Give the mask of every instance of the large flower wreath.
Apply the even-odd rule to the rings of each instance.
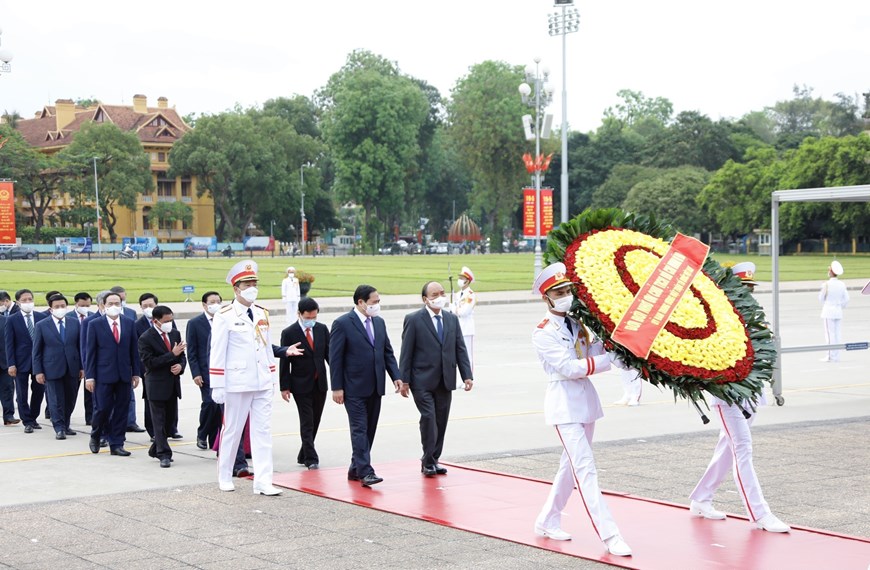
[[[747,401],[754,405],[766,382],[771,383],[776,354],[771,332],[766,326],[763,310],[740,280],[709,256],[688,291],[677,305],[668,322],[655,339],[648,357],[643,360],[611,340],[612,333],[639,290],[668,249],[674,230],[650,217],[632,214],[618,209],[599,209],[586,211],[550,232],[545,259],[547,264],[559,261],[565,263],[568,276],[575,285],[576,299],[570,313],[580,320],[644,378],[653,384],[671,388],[675,395],[689,399],[697,404],[705,391],[729,403]]]

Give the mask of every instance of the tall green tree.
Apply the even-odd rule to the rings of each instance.
[[[624,209],[642,214],[651,215],[671,223],[681,232],[689,234],[709,231],[710,227],[709,220],[700,212],[696,202],[697,197],[706,184],[710,174],[703,168],[685,166],[666,170],[661,176],[637,183],[630,191],[623,204]]]
[[[93,172],[92,157],[96,157],[101,217],[113,243],[117,240],[116,225],[119,206],[135,211],[137,199],[140,194],[152,192],[153,184],[149,158],[135,133],[122,131],[114,123],[85,123],[67,148],[59,153],[66,161],[80,165],[82,172]],[[85,183],[82,177],[81,184]]]
[[[706,116],[694,111],[680,113],[672,124],[660,133],[646,141],[644,152],[645,163],[651,166],[673,168],[684,165],[701,167],[709,171],[716,171],[728,160],[738,160],[742,157],[730,137],[731,133],[730,124],[725,121],[714,122]]]
[[[622,101],[614,106],[606,109],[604,113],[605,119],[616,119],[626,127],[631,128],[647,121],[651,121],[665,126],[670,122],[673,112],[673,105],[668,99],[661,97],[651,98],[646,96],[641,92],[628,89],[618,90],[617,95]]]
[[[188,204],[181,202],[159,202],[152,207],[148,215],[150,221],[159,227],[167,226],[170,241],[172,238],[173,227],[178,221],[188,224],[192,222],[193,216],[193,210]]]
[[[592,197],[591,208],[602,208],[621,207],[633,187],[640,182],[656,178],[662,174],[662,170],[657,168],[628,164],[618,164],[611,171],[606,181],[596,189]]]

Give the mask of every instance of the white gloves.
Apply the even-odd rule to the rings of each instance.
[[[211,396],[213,401],[218,404],[225,404],[225,388],[211,388]]]
[[[607,354],[609,358],[611,363],[618,368],[625,370],[627,366],[622,360],[616,352],[608,352]]]

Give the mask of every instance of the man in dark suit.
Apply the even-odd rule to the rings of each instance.
[[[285,401],[289,402],[291,394],[295,402],[299,416],[302,446],[297,456],[297,462],[304,465],[311,470],[319,468],[319,458],[314,444],[324,407],[328,387],[326,366],[329,358],[329,330],[324,324],[316,322],[320,307],[315,300],[309,297],[303,297],[298,303],[298,320],[283,330],[281,337],[281,346],[289,346],[299,342],[306,349],[301,355],[281,358],[279,379],[282,396]]]
[[[8,365],[6,357],[5,330],[10,307],[13,306],[12,299],[8,292],[4,290],[0,290],[0,405],[2,409],[4,426],[10,426],[20,424],[20,420],[14,416],[14,404],[15,382],[14,378],[8,373]]]
[[[136,311],[128,306],[127,301],[127,293],[125,288],[119,284],[110,289],[110,292],[119,295],[121,299],[122,315],[134,321],[138,321]],[[138,425],[136,413],[136,402],[135,391],[130,392],[131,401],[128,412],[128,417],[126,431],[140,433],[147,430]],[[138,333],[136,337],[138,340]]]
[[[148,395],[146,404],[150,407],[154,433],[154,441],[149,451],[149,456],[159,458],[161,469],[170,467],[172,452],[167,439],[173,433],[177,412],[177,400],[181,398],[180,376],[184,371],[186,360],[184,352],[186,345],[182,342],[180,333],[173,325],[174,316],[169,306],[157,305],[152,312],[153,325],[139,336],[138,343],[139,353],[144,369],[144,393]]]
[[[380,298],[376,289],[368,285],[359,285],[353,295],[355,308],[335,320],[330,333],[329,346],[330,377],[334,402],[345,407],[349,422],[352,448],[352,457],[348,475],[349,480],[359,480],[363,486],[369,487],[383,481],[372,468],[370,454],[374,439],[381,406],[381,398],[385,393],[385,375],[389,374],[398,393],[402,385],[399,370],[383,319],[377,316],[380,310]]]
[[[99,453],[100,435],[107,434],[112,455],[127,456],[132,454],[123,447],[132,388],[138,386],[140,379],[140,362],[134,321],[121,315],[121,300],[118,294],[110,293],[104,298],[105,316],[95,318],[87,326],[85,369],[86,389],[95,393],[95,406],[89,447],[92,453]]]
[[[187,358],[192,379],[199,389],[201,396],[201,405],[196,439],[198,448],[202,450],[208,449],[213,446],[221,424],[222,416],[221,407],[212,400],[211,396],[209,366],[209,348],[212,323],[214,316],[221,308],[222,299],[219,293],[215,291],[207,291],[201,299],[204,312],[189,321],[186,328]]]
[[[66,299],[60,292],[49,298],[50,317],[36,324],[32,353],[32,361],[33,373],[38,383],[45,386],[47,406],[51,413],[50,417],[57,439],[64,440],[69,435],[77,435],[70,427],[70,418],[76,402],[79,385],[84,374],[79,349],[79,341],[80,327],[77,318],[68,313]]]
[[[159,303],[158,297],[149,291],[140,295],[139,300],[140,309],[142,310],[142,316],[137,319],[135,323],[136,334],[138,339],[146,331],[153,327],[153,318],[152,314],[154,309]],[[146,401],[144,409],[144,429],[137,424],[127,425],[127,432],[138,432],[147,431],[153,442],[154,435],[154,431],[150,407],[147,403],[148,399],[147,390],[147,383],[143,383],[143,400]],[[183,439],[177,428],[178,413],[177,406],[177,400],[170,400],[169,404],[176,407],[173,416],[175,418],[170,431],[170,437],[173,439]],[[174,320],[171,322],[173,330],[177,330]]]
[[[32,358],[33,338],[35,334],[35,325],[47,316],[42,312],[35,312],[32,292],[27,289],[21,289],[14,294],[21,310],[9,317],[6,324],[5,347],[9,374],[15,378],[19,414],[26,434],[42,428],[37,422],[44,397],[45,388],[32,377]],[[28,401],[28,390],[31,395]]]
[[[87,364],[86,360],[87,350],[87,329],[90,323],[95,319],[104,316],[105,312],[105,297],[111,292],[107,290],[98,292],[94,299],[97,310],[88,314],[84,319],[80,319],[80,351],[83,368],[87,371]],[[86,389],[84,391],[84,400],[86,425],[92,425],[92,419],[94,407],[94,393]],[[108,444],[104,442],[103,448]]]
[[[446,469],[438,464],[443,448],[453,391],[456,387],[456,372],[458,367],[466,391],[471,390],[473,385],[471,365],[457,317],[451,313],[442,310],[448,303],[443,286],[434,281],[426,283],[421,291],[424,308],[405,316],[403,327],[400,366],[403,383],[402,391],[406,394],[409,388],[421,416],[419,425],[423,450],[421,472],[428,477],[447,473]]]

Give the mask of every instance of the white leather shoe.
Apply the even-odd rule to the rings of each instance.
[[[631,400],[626,404],[630,407],[634,407],[639,406],[639,401],[635,400]]]
[[[258,487],[253,487],[253,493],[257,495],[274,496],[280,495],[284,491],[271,485],[268,486]]]
[[[230,492],[235,490],[235,487],[232,481],[229,482],[219,481],[219,489],[224,492]]]
[[[568,533],[558,528],[552,529],[546,529],[536,524],[535,527],[535,533],[540,536],[554,540],[563,541],[571,540],[572,536]]]
[[[726,514],[713,508],[711,503],[708,503],[692,501],[690,507],[690,515],[700,517],[707,519],[716,520],[722,520],[726,519]]]
[[[623,396],[623,397],[613,402],[613,405],[617,405],[621,406],[626,405],[629,403],[629,399],[627,396]]]
[[[770,532],[781,533],[786,533],[790,531],[790,527],[784,523],[771,513],[769,513],[755,522],[759,528]]]
[[[609,553],[615,556],[631,556],[632,552],[630,548],[620,535],[616,535],[604,541],[605,544]]]

